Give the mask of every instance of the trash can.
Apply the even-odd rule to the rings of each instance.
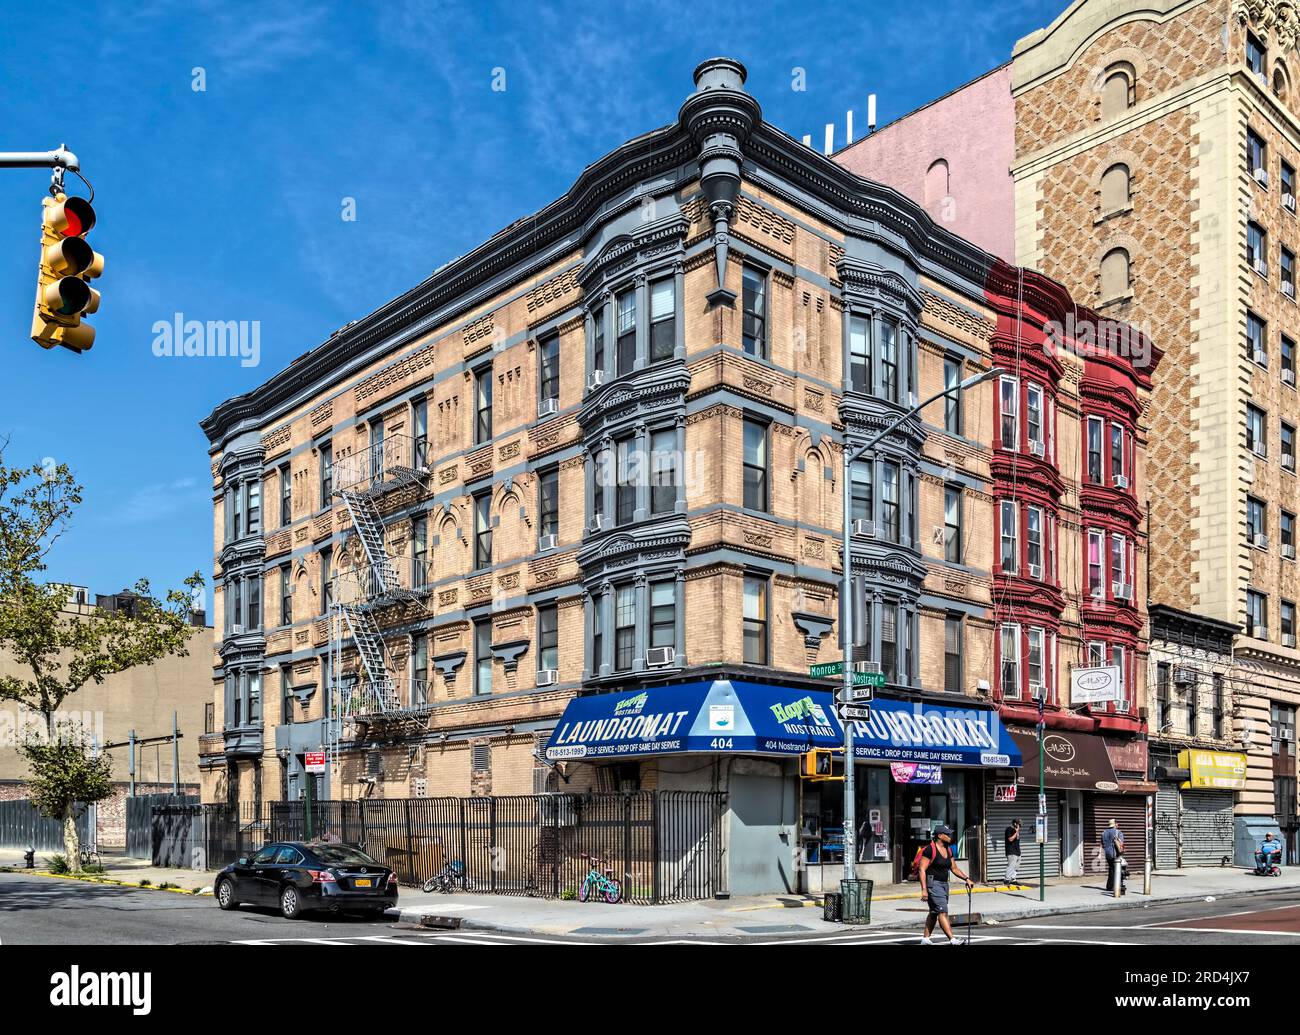
[[[847,924],[869,924],[873,881],[862,879],[844,879],[840,881],[841,893],[840,919]]]
[[[840,893],[832,892],[825,892],[824,896],[823,909],[823,920],[827,922],[839,922],[842,917],[842,897]]]

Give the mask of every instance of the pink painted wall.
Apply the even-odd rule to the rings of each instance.
[[[835,160],[856,174],[892,187],[924,206],[937,223],[1009,262],[1015,262],[1014,187],[1010,172],[1015,150],[1015,109],[1011,91],[1012,69],[1009,63],[875,132],[834,155]],[[927,174],[935,162],[942,159],[948,163],[947,193],[933,183],[927,199]]]

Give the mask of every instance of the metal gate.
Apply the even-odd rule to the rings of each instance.
[[[1234,854],[1234,792],[1221,790],[1188,790],[1182,791],[1181,840],[1183,866],[1220,866],[1226,856],[1230,864]]]
[[[1132,876],[1139,874],[1144,870],[1146,855],[1146,795],[1085,794],[1084,839],[1085,873],[1098,875],[1105,879],[1106,867],[1101,840],[1101,836],[1111,818],[1116,820],[1124,840],[1124,853]]]
[[[63,819],[44,816],[29,799],[14,799],[0,802],[0,847],[16,848],[61,853],[64,847]],[[84,806],[79,806],[79,812],[75,821],[80,843],[84,847],[90,844],[91,810]]]
[[[1180,836],[1179,793],[1178,785],[1173,783],[1160,783],[1155,798],[1154,808],[1155,868],[1161,870],[1174,869],[1179,866],[1179,840]]]
[[[1009,803],[993,801],[991,788],[987,795],[984,845],[986,862],[984,879],[991,882],[1005,880],[1006,862],[1004,843],[1005,830],[1014,818],[1020,818],[1022,855],[1019,880],[1038,881],[1038,848],[1035,838],[1035,820],[1037,813],[1037,788],[1028,789],[1022,785],[1017,792],[1017,801]],[[1048,839],[1044,846],[1045,875],[1051,877],[1060,875],[1061,844],[1059,791],[1047,790],[1048,828]]]

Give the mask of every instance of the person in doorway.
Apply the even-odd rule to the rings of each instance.
[[[1116,862],[1122,857],[1124,850],[1124,840],[1122,832],[1118,827],[1116,819],[1111,818],[1101,837],[1102,846],[1107,868],[1107,890],[1117,897],[1121,892],[1121,888],[1115,885],[1123,879],[1116,876]]]
[[[1018,818],[1014,818],[1010,826],[1005,829],[1004,838],[1006,862],[1006,879],[1009,884],[1016,884],[1018,877],[1018,870],[1021,859],[1021,845],[1020,838],[1021,822]]]
[[[965,883],[968,890],[973,887],[973,882],[957,865],[954,857],[955,851],[952,843],[954,835],[952,829],[946,826],[939,826],[935,831],[931,843],[922,851],[919,866],[922,899],[927,902],[929,908],[921,944],[933,944],[931,936],[937,922],[949,940],[949,944],[958,944],[953,934],[948,914],[950,874],[954,874]]]

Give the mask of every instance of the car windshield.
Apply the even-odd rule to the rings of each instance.
[[[337,865],[379,865],[377,861],[358,849],[341,845],[319,845],[311,847],[312,851],[321,862]]]

